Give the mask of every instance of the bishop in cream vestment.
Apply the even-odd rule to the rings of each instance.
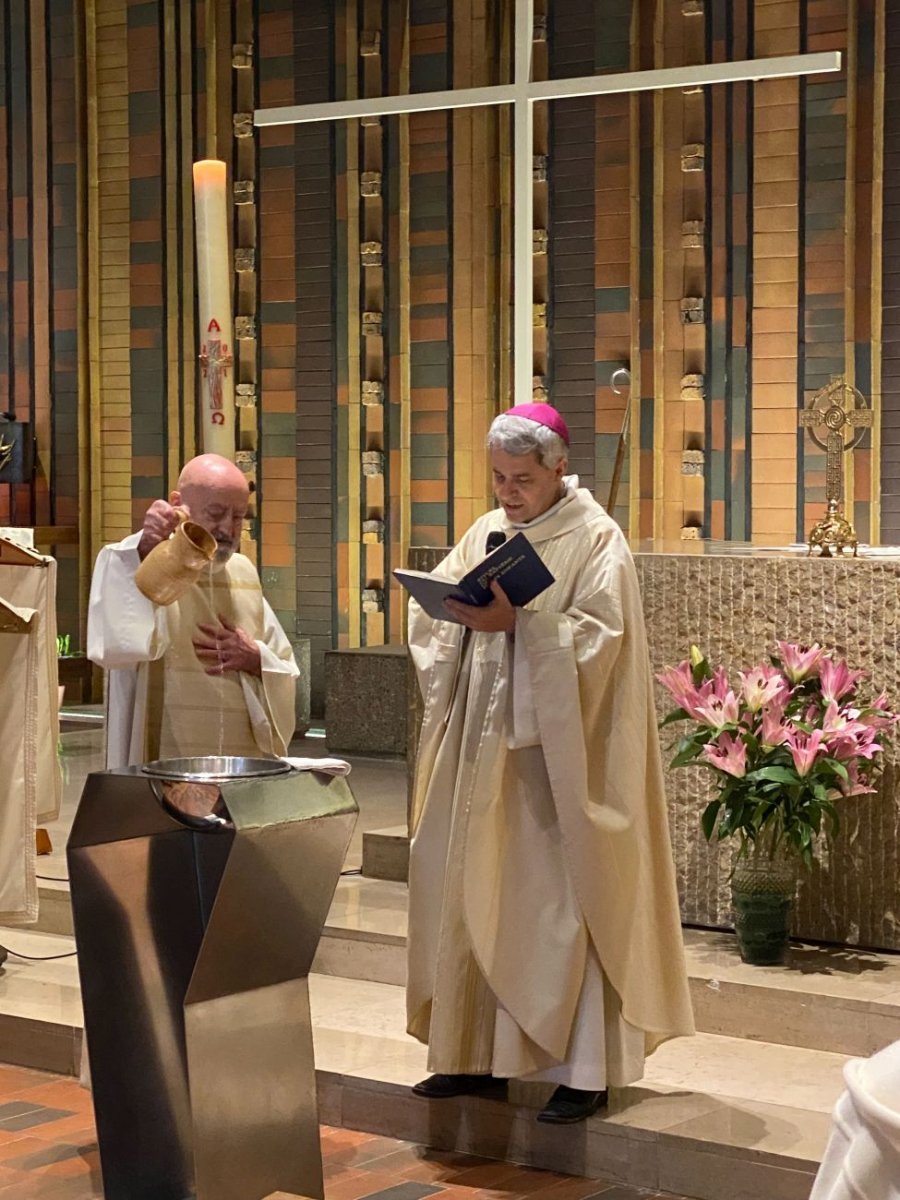
[[[429,1070],[450,1075],[477,1074],[547,1080],[585,1091],[630,1083],[642,1077],[644,1056],[669,1037],[693,1033],[643,618],[634,566],[622,532],[588,492],[567,479],[561,499],[538,518],[519,527],[501,508],[476,521],[439,570],[456,579],[483,560],[488,533],[524,531],[555,578],[555,584],[515,616],[514,634],[473,632],[448,621],[434,621],[411,601],[408,636],[425,703],[411,824],[408,1020],[409,1033],[429,1045]]]

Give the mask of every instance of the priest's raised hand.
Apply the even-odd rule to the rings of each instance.
[[[145,515],[141,536],[137,549],[139,559],[143,561],[155,546],[164,541],[175,531],[184,512],[163,499],[158,499],[151,504]]]
[[[219,624],[198,624],[199,636],[194,637],[193,644],[196,655],[203,665],[207,675],[221,675],[228,671],[242,672],[259,678],[262,674],[260,649],[254,640],[242,629],[228,622],[222,614],[218,614]]]

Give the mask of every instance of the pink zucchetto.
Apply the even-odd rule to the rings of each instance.
[[[556,433],[568,447],[570,443],[570,437],[569,430],[565,421],[559,412],[550,403],[527,403],[514,406],[506,411],[503,415],[520,417],[544,426]]]

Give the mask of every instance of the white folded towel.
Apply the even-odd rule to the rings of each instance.
[[[283,760],[288,762],[291,766],[299,770],[307,770],[320,772],[335,776],[347,776],[351,771],[351,765],[344,760],[332,757],[312,758],[297,758],[287,757]]]

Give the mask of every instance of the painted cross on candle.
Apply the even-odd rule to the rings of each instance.
[[[204,160],[193,165],[196,235],[200,360],[203,378],[200,393],[200,430],[202,451],[216,453],[233,460],[235,452],[235,418],[232,344],[233,334],[231,299],[232,277],[229,249],[226,180],[226,163],[216,160]]]
[[[221,338],[221,328],[214,317],[209,323],[207,330],[207,339],[203,346],[199,357],[206,384],[207,405],[211,424],[215,426],[224,426],[226,422],[224,407],[224,382],[227,377],[228,370],[233,364],[233,357],[227,345]]]

